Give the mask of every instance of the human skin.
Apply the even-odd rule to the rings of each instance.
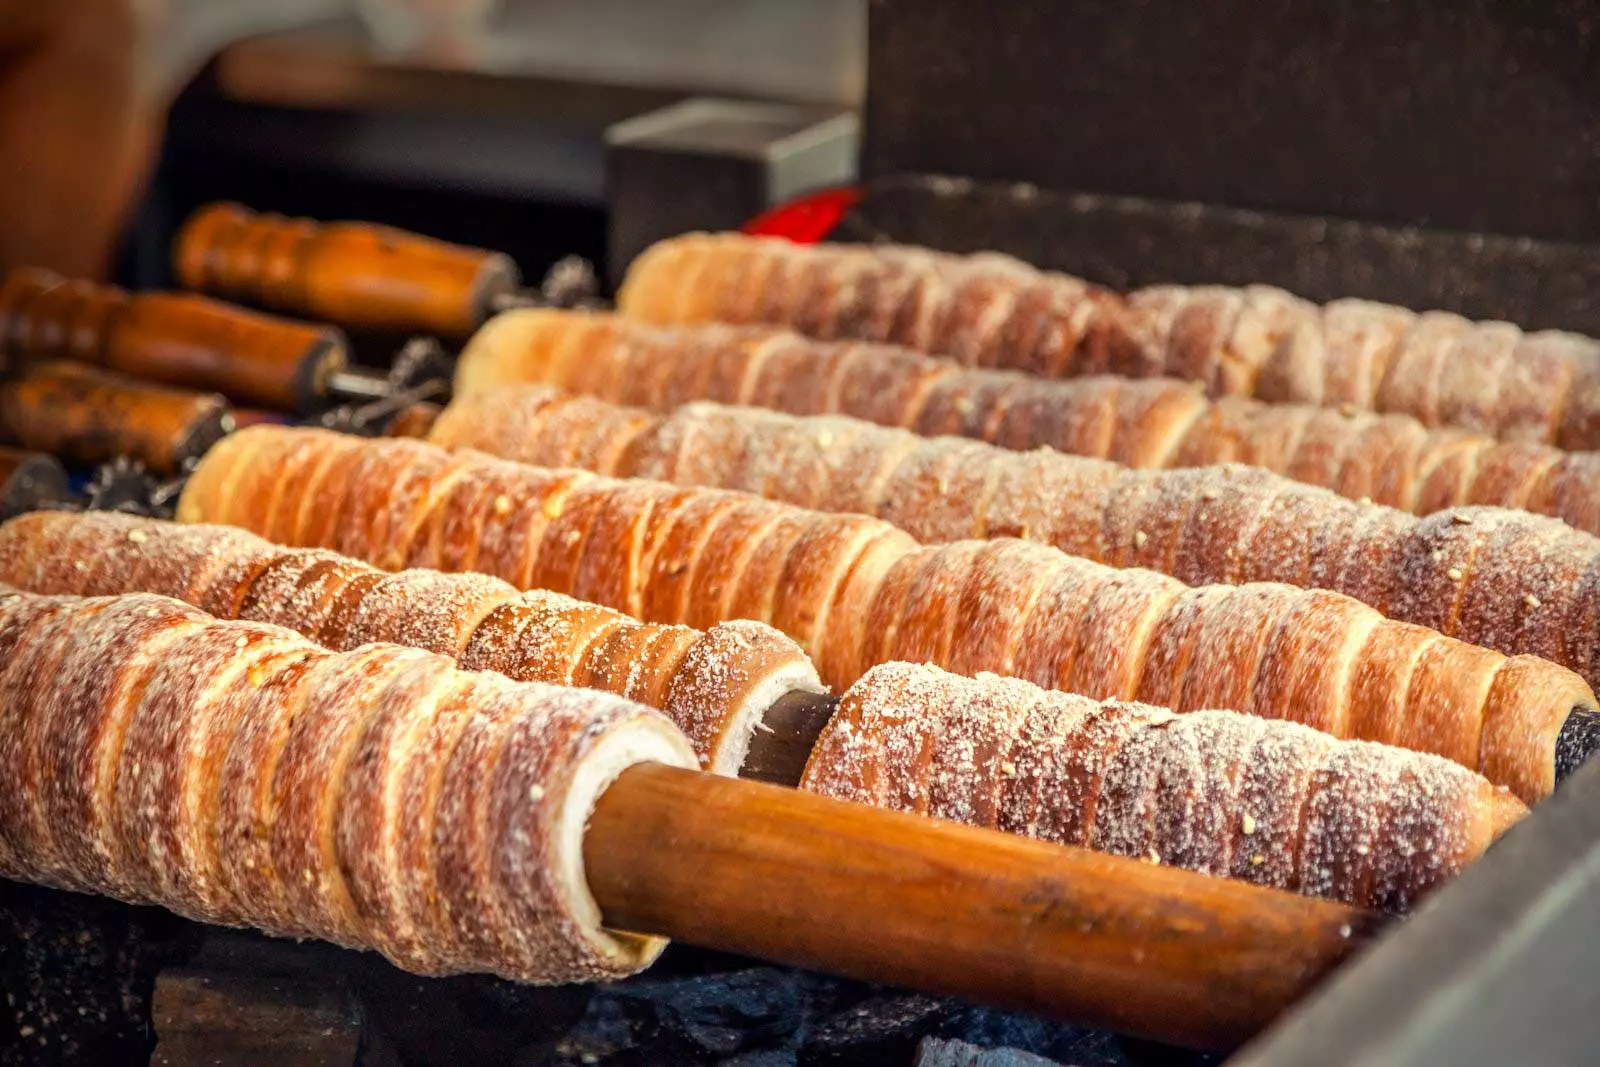
[[[0,273],[22,265],[43,266],[72,277],[103,278],[110,267],[116,244],[152,164],[158,122],[157,105],[140,83],[142,21],[136,0],[0,0]]]

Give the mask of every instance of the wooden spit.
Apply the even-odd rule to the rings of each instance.
[[[195,295],[178,293],[130,293],[117,287],[61,277],[42,269],[22,268],[8,274],[0,288],[0,364],[10,369],[27,362],[69,359],[149,381],[223,395],[240,404],[305,413],[321,410],[341,395],[382,396],[392,391],[383,376],[349,368],[349,343],[339,330],[268,316]]]
[[[644,763],[627,770],[601,798],[591,818],[584,852],[589,883],[608,925],[847,976],[947,994],[1195,1047],[1231,1048],[1263,1027],[1379,932],[1383,919],[1342,905],[1104,854],[841,802],[756,783]]]
[[[30,451],[51,453],[72,466],[94,466],[124,456],[138,461],[156,475],[169,476],[182,472],[236,425],[227,400],[214,393],[203,393],[131,379],[84,364],[64,360],[28,364],[0,383],[0,439]]]
[[[513,261],[503,254],[455,245],[395,229],[366,223],[323,223],[254,212],[235,204],[217,203],[201,209],[187,221],[174,245],[174,268],[183,288],[359,330],[431,334],[454,340],[465,339],[495,311],[517,300],[522,279]]]

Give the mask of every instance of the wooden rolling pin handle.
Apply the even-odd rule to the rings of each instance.
[[[0,520],[9,519],[18,515],[45,507],[60,507],[73,501],[66,470],[59,460],[47,454],[0,446]]]
[[[806,764],[822,732],[839,706],[839,697],[802,691],[794,691],[778,699],[765,713],[752,738],[739,774],[740,778],[793,788],[799,786]]]
[[[1383,920],[1346,906],[1136,861],[840,802],[757,783],[643,763],[624,772],[601,797],[592,815],[584,852],[588,881],[608,925],[847,976],[951,995],[1196,1047],[1230,1048],[1258,1031],[1368,940]]]
[[[101,364],[104,343],[116,318],[124,312],[132,296],[121,289],[80,280],[69,280],[42,268],[21,267],[11,272],[0,287],[0,346],[8,373],[26,359],[61,358]]]
[[[30,364],[0,384],[0,436],[26,449],[53,454],[72,464],[91,466],[125,455],[160,475],[173,475],[187,468],[234,427],[230,406],[218,395],[174,389],[111,374],[87,365],[62,360]]]
[[[281,412],[270,411],[257,408],[243,408],[235,407],[233,413],[235,428],[240,429],[262,424],[275,425],[287,425],[291,420]]]
[[[30,360],[71,359],[170,385],[223,394],[240,402],[277,409],[307,412],[320,408],[329,377],[347,365],[348,345],[340,331],[267,316],[188,294],[130,294],[116,287],[66,280],[47,271],[25,268],[11,272],[0,291],[0,348],[11,365]]]
[[[153,294],[138,296],[107,345],[105,366],[128,374],[189,388],[218,392],[241,402],[281,410],[308,413],[324,407],[330,378],[348,364],[348,343],[339,331],[278,319],[188,294]]]
[[[325,224],[253,212],[237,204],[220,203],[202,208],[185,223],[174,246],[175,271],[184,287],[354,329],[428,333],[455,339],[465,339],[522,285],[514,262],[503,254],[455,245],[388,227],[351,222]]]

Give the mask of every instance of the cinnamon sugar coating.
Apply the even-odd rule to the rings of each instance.
[[[468,670],[495,670],[516,680],[599,689],[665,710],[691,736],[704,765],[720,773],[737,774],[749,730],[764,709],[751,703],[757,697],[774,699],[790,689],[822,691],[815,669],[797,643],[768,625],[738,623],[738,640],[701,633],[687,627],[638,622],[618,611],[544,590],[521,592],[506,582],[483,574],[409,570],[391,574],[324,549],[283,549],[236,527],[173,523],[110,512],[67,513],[34,512],[0,525],[0,581],[37,592],[88,595],[146,592],[175,597],[218,615],[287,627],[339,652],[376,642],[405,645],[450,657]],[[94,676],[84,681],[85,693],[96,692]]]
[[[1221,707],[1271,717],[1290,715],[1343,737],[1383,736],[1487,770],[1521,797],[1534,802],[1554,788],[1554,742],[1573,707],[1593,707],[1593,693],[1575,673],[1543,660],[1505,655],[1391,619],[1340,593],[1269,583],[1191,587],[1155,571],[1112,567],[1032,542],[1004,539],[923,546],[888,524],[860,516],[829,515],[727,491],[592,477],[553,501],[532,573],[554,591],[597,599],[637,598],[642,616],[656,623],[712,623],[711,609],[783,628],[812,654],[823,682],[846,687],[874,664],[896,660],[925,661],[966,671],[1004,671],[1043,686],[1095,697],[1171,702],[1178,711]],[[340,440],[321,431],[257,428],[233,435],[212,450],[194,476],[198,502],[233,470],[293,463],[305,437],[322,437],[335,448],[410,455],[443,468],[451,454],[419,442]],[[563,480],[558,473],[463,452],[483,475],[526,504]],[[519,510],[479,500],[461,505],[463,523],[491,530],[521,521]],[[609,502],[640,517],[598,537],[595,519]],[[607,627],[586,623],[585,645],[607,640]],[[216,516],[197,508],[192,518],[229,518],[225,499]],[[1181,546],[1150,537],[1175,559]],[[1507,671],[1524,680],[1515,686],[1498,683]]]
[[[670,477],[680,483],[747,492],[836,512],[858,511],[884,518],[926,543],[1017,536],[1113,566],[1148,568],[1196,585],[1276,582],[1341,592],[1395,618],[1510,655],[1535,654],[1568,667],[1593,684],[1600,679],[1594,636],[1600,632],[1600,540],[1555,520],[1505,508],[1458,508],[1420,518],[1238,465],[1149,472],[1043,449],[1022,454],[960,438],[928,438],[839,416],[797,417],[762,409],[696,403],[653,417],[588,396],[565,396],[546,386],[521,385],[459,398],[438,418],[432,440],[449,447],[475,449],[534,465],[547,462],[539,418],[557,414],[574,433],[626,419],[633,431],[628,450],[610,469],[618,476]],[[1008,669],[982,658],[954,663],[955,669]]]
[[[383,644],[333,654],[286,629],[250,622],[216,620],[172,599],[146,594],[84,599],[5,591],[0,606],[0,643],[8,651],[0,682],[8,699],[2,764],[16,787],[0,806],[0,875],[164,906],[194,918],[375,949],[417,974],[488,972],[528,982],[554,983],[616,978],[649,964],[662,942],[604,930],[581,872],[582,824],[603,787],[630,763],[652,760],[692,767],[689,744],[661,715],[620,698],[458,671],[445,657]],[[462,724],[493,723],[513,761],[475,750],[460,768],[482,802],[460,807],[458,779],[427,773],[439,750],[429,743],[446,717]],[[407,892],[424,867],[443,891],[484,905],[472,914],[419,908]]]
[[[1042,447],[1143,468],[1182,468],[1242,462],[1344,495],[1421,515],[1456,506],[1511,506],[1559,518],[1580,530],[1600,534],[1600,453],[1564,452],[1538,440],[1500,440],[1468,429],[1428,426],[1406,414],[1376,414],[1345,403],[1329,408],[1269,403],[1244,397],[1208,398],[1201,385],[1171,379],[1104,377],[1098,361],[1071,380],[1048,380],[1014,372],[974,369],[907,349],[867,343],[814,340],[759,327],[707,324],[669,328],[602,314],[539,310],[508,313],[488,323],[464,351],[457,375],[457,396],[468,396],[519,382],[536,382],[662,411],[695,399],[750,404],[800,415],[839,414],[931,435],[964,436],[1022,451]],[[633,394],[625,385],[629,367],[642,364],[680,385],[670,405]],[[571,334],[584,337],[589,373],[575,379],[549,354]],[[1593,386],[1595,439],[1567,447],[1600,448],[1600,385]],[[629,421],[629,441],[640,429]]]
[[[1365,742],[1335,740],[1293,723],[1201,709],[1184,715],[1146,705],[1088,699],[990,675],[967,679],[927,666],[893,663],[876,667],[848,690],[809,760],[800,788],[839,799],[922,814],[1242,880],[1387,911],[1405,911],[1480,855],[1526,809],[1508,791],[1443,758]]]
[[[911,247],[795,243],[733,234],[690,234],[661,242],[635,260],[618,296],[624,314],[660,324],[757,323],[786,327],[820,339],[848,338],[910,346],[972,366],[1016,370],[1052,378],[1107,373],[1128,377],[1169,377],[1197,382],[1208,395],[1406,415],[1429,427],[1454,426],[1504,440],[1550,444],[1571,450],[1600,448],[1600,341],[1558,330],[1527,333],[1506,322],[1475,322],[1441,311],[1418,312],[1365,300],[1341,299],[1320,306],[1273,287],[1153,286],[1120,296],[994,253],[960,256]],[[899,295],[908,284],[917,292],[940,294],[913,302]],[[748,288],[728,284],[735,276],[759,280]],[[872,314],[879,300],[900,314]]]

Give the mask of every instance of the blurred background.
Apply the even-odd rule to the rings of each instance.
[[[854,159],[854,119],[825,126],[859,107],[865,80],[866,0],[314,0],[135,0],[142,34],[141,85],[161,116],[159,160],[113,273],[125,285],[156,286],[169,283],[166,249],[174,225],[201,202],[223,198],[286,213],[387,222],[460,242],[506,250],[534,278],[561,255],[577,252],[603,266],[606,256],[607,133],[686,100],[708,96],[778,109],[688,115],[695,139],[716,141],[722,154],[760,156],[786,137],[823,123],[837,147],[808,183],[848,180]],[[666,133],[660,120],[630,127],[654,139]],[[734,225],[760,204],[735,206],[727,222]],[[666,111],[665,127],[681,128],[683,112]]]

